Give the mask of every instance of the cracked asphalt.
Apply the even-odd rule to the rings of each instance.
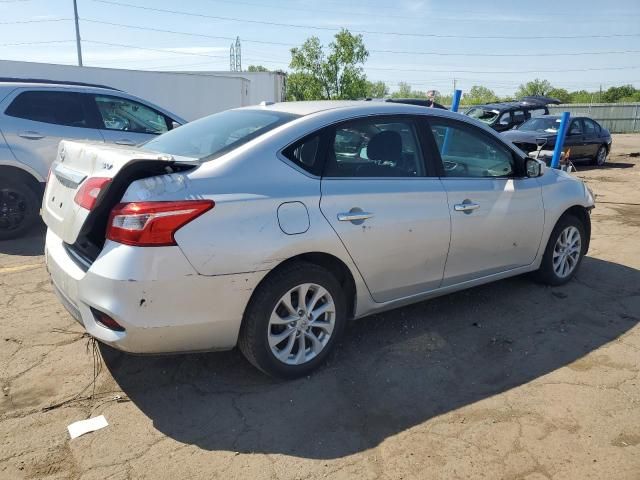
[[[53,296],[43,261],[43,228],[35,230],[28,238],[0,244],[0,479],[268,478],[279,479],[338,478],[377,479],[640,479],[640,156],[640,135],[617,135],[607,168],[579,167],[578,175],[586,180],[597,196],[591,248],[575,280],[563,287],[547,288],[520,276],[350,323],[341,347],[326,366],[309,378],[283,384],[264,377],[235,352],[157,357],[130,356],[93,343]],[[70,441],[67,424],[103,413],[110,426]]]

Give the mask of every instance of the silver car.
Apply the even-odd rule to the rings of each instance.
[[[564,284],[574,275],[589,246],[592,194],[580,180],[528,157],[489,128],[468,117],[447,111],[403,104],[358,102],[303,102],[259,106],[218,113],[157,137],[140,148],[62,142],[49,180],[42,209],[47,226],[46,259],[55,289],[66,308],[95,338],[121,350],[140,353],[180,352],[230,349],[238,345],[250,362],[269,375],[290,378],[306,374],[322,363],[338,341],[349,320],[522,273],[535,271],[539,279],[553,285]]]
[[[59,142],[63,139],[88,140],[134,146],[186,122],[178,117],[158,107],[136,97],[115,89],[78,85],[41,83],[0,82],[0,240],[21,235],[37,220],[45,181],[51,164],[55,158]]]

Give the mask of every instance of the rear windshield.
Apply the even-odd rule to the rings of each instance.
[[[298,117],[292,114],[272,111],[246,110],[227,110],[195,121],[170,131],[144,144],[142,148],[146,150],[180,156],[209,160],[216,158],[252,140],[265,133]]]
[[[466,115],[479,120],[485,123],[490,124],[498,117],[499,112],[495,110],[486,110],[479,108],[472,108],[466,112]]]
[[[560,118],[548,117],[536,117],[538,118],[533,118],[522,124],[518,129],[522,131],[533,131],[551,133],[557,133],[560,125]]]

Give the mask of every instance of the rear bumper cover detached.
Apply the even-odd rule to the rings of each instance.
[[[55,292],[71,315],[82,324],[90,335],[114,348],[133,353],[173,353],[193,351],[222,350],[233,348],[236,344],[244,310],[254,289],[267,272],[212,276],[202,276],[196,272],[178,247],[141,248],[122,245],[108,241],[100,255],[86,272],[72,259],[63,242],[56,234],[49,230],[46,239],[45,258]],[[122,326],[124,331],[112,330],[96,322],[92,309],[105,313]]]

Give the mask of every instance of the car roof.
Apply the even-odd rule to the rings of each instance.
[[[41,89],[54,88],[66,88],[74,90],[92,90],[97,89],[114,92],[121,92],[117,89],[112,87],[102,85],[77,82],[68,82],[32,79],[24,80],[6,78],[0,77],[0,87],[5,88],[37,88]]]
[[[487,110],[496,110],[503,111],[512,109],[523,108],[543,108],[547,106],[543,104],[524,101],[515,101],[511,102],[501,102],[491,103],[479,105],[473,105],[469,108],[481,108]]]
[[[333,109],[367,105],[368,102],[360,101],[324,100],[326,101],[305,101],[283,102],[274,103],[270,102],[264,102],[260,104],[241,108],[242,109],[257,109],[294,114],[295,115],[304,116]]]

